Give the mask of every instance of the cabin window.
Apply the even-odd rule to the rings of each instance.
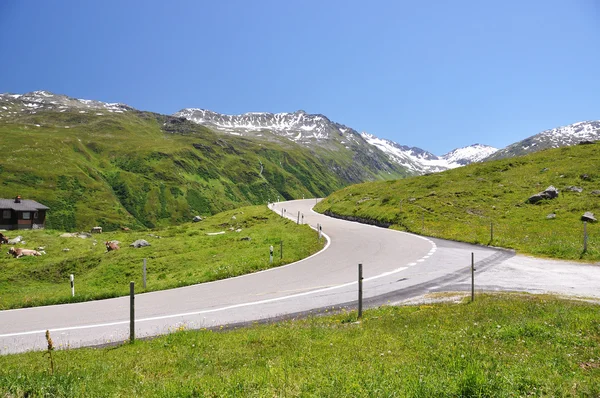
[[[38,219],[39,215],[37,211],[33,213],[33,217],[34,219]]]
[[[22,219],[25,220],[30,220],[31,218],[31,213],[29,212],[23,212],[22,215]]]
[[[2,213],[2,218],[6,219],[10,219],[11,217],[11,210],[3,210]]]

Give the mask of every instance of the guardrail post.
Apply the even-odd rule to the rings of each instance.
[[[143,287],[145,290],[147,285],[146,282],[147,269],[146,266],[147,260],[145,257],[143,260]]]
[[[134,285],[135,285],[133,281],[131,281],[130,284],[130,342],[133,343],[135,339],[135,306],[134,302],[135,298],[135,290]]]
[[[474,270],[475,272],[474,263],[474,254],[472,251],[471,256],[471,302],[475,301],[474,300]]]
[[[358,264],[358,318],[359,320],[362,316],[362,309],[363,289],[363,285],[362,287],[363,279],[363,269],[362,264]]]
[[[584,253],[587,252],[587,244],[588,240],[587,227],[587,221],[585,221],[583,222],[584,228],[584,240],[583,251]]]

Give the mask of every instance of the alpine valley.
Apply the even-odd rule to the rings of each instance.
[[[25,198],[36,200],[50,207],[46,227],[67,230],[89,229],[92,225],[101,225],[107,230],[123,227],[140,228],[169,225],[189,220],[196,215],[207,215],[245,205],[307,197],[322,197],[348,185],[367,181],[394,179],[441,171],[494,157],[514,156],[541,149],[600,139],[600,122],[584,122],[542,133],[501,150],[478,144],[458,149],[439,157],[422,149],[398,144],[329,120],[326,116],[310,114],[300,111],[292,113],[249,113],[231,116],[200,109],[184,109],[172,115],[164,115],[135,109],[123,104],[77,99],[44,91],[22,94],[0,94],[0,142],[3,152],[0,162],[0,197],[9,198],[18,194]]]

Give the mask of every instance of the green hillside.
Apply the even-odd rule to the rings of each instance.
[[[82,230],[98,224],[106,230],[113,230],[121,226],[136,228],[162,226],[189,220],[196,214],[205,215],[246,205],[264,203],[271,201],[326,195],[351,183],[385,177],[375,169],[368,170],[360,177],[346,173],[354,168],[351,156],[331,150],[313,152],[288,140],[284,140],[266,132],[261,141],[217,133],[183,119],[133,110],[122,113],[85,112],[72,109],[31,112],[23,112],[15,105],[5,101],[7,109],[0,123],[0,197],[9,198],[17,195],[43,203],[51,208],[47,220],[47,228],[65,230]]]
[[[583,252],[583,224],[580,217],[588,210],[600,217],[600,143],[548,150],[521,157],[474,164],[440,173],[394,181],[366,183],[348,187],[334,193],[316,206],[318,211],[375,222],[395,228],[424,235],[468,242],[512,248],[525,253],[567,259],[600,260],[600,228],[598,223],[588,223],[588,250]],[[525,203],[530,196],[544,190],[551,184],[560,191],[558,198],[534,204]],[[570,187],[582,188],[582,192],[572,191]]]

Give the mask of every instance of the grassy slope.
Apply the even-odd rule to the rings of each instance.
[[[324,159],[317,158],[304,148],[289,142],[284,148],[280,143],[252,141],[238,137],[218,135],[203,127],[188,123],[174,134],[162,131],[167,117],[143,112],[127,112],[123,114],[80,114],[75,111],[60,112],[40,112],[33,115],[20,115],[0,124],[0,145],[3,155],[0,161],[0,197],[12,197],[19,193],[25,198],[38,200],[51,208],[47,221],[47,228],[66,230],[86,229],[98,224],[111,231],[122,225],[137,228],[171,225],[178,222],[190,220],[194,214],[211,214],[245,205],[264,203],[277,198],[287,199],[325,195],[350,183],[329,172],[327,159],[349,165],[353,160],[342,158],[332,160],[333,153]],[[265,170],[260,175],[261,161]]]
[[[540,297],[499,295],[478,297],[474,303],[390,307],[366,311],[362,323],[355,323],[355,313],[293,321],[226,332],[188,331],[113,348],[54,351],[55,375],[50,375],[49,357],[38,352],[0,357],[0,391],[11,396],[123,396],[220,396],[411,397],[461,397],[565,396],[588,397],[600,395],[600,334],[596,305]]]
[[[583,253],[583,227],[579,217],[586,211],[591,211],[600,217],[600,195],[590,194],[594,190],[600,190],[600,143],[548,150],[522,157],[476,164],[440,173],[394,181],[368,183],[350,186],[334,193],[316,207],[319,212],[329,211],[341,215],[358,217],[390,223],[396,228],[429,236],[513,248],[525,253],[567,259],[600,260],[600,226],[588,223],[588,251]],[[530,196],[545,189],[551,184],[560,190],[559,198],[534,205],[524,203]],[[582,193],[567,191],[569,185],[584,188]],[[545,218],[552,213],[557,214],[555,219]],[[493,240],[491,240],[490,224],[493,223]],[[589,178],[583,179],[585,173]]]
[[[324,242],[318,242],[316,233],[306,225],[297,225],[291,221],[278,216],[264,206],[252,206],[220,213],[201,222],[145,232],[114,232],[97,235],[87,239],[75,238],[60,238],[60,232],[48,230],[19,231],[26,241],[25,247],[45,246],[46,256],[15,259],[3,253],[0,257],[0,310],[12,308],[88,300],[126,295],[129,291],[129,281],[136,281],[137,291],[142,291],[142,268],[143,258],[147,258],[147,291],[159,290],[226,278],[292,262],[309,256],[322,248]],[[117,240],[121,242],[121,250],[105,253],[105,240]],[[135,249],[127,246],[137,239],[146,239],[152,246]],[[71,298],[69,274],[74,274],[76,282],[76,298]],[[274,263],[269,265],[269,245],[275,248]],[[280,260],[280,239],[284,242],[283,259]],[[223,235],[210,236],[205,233],[225,231]],[[68,253],[62,250],[69,247]],[[249,241],[240,239],[250,237]]]

